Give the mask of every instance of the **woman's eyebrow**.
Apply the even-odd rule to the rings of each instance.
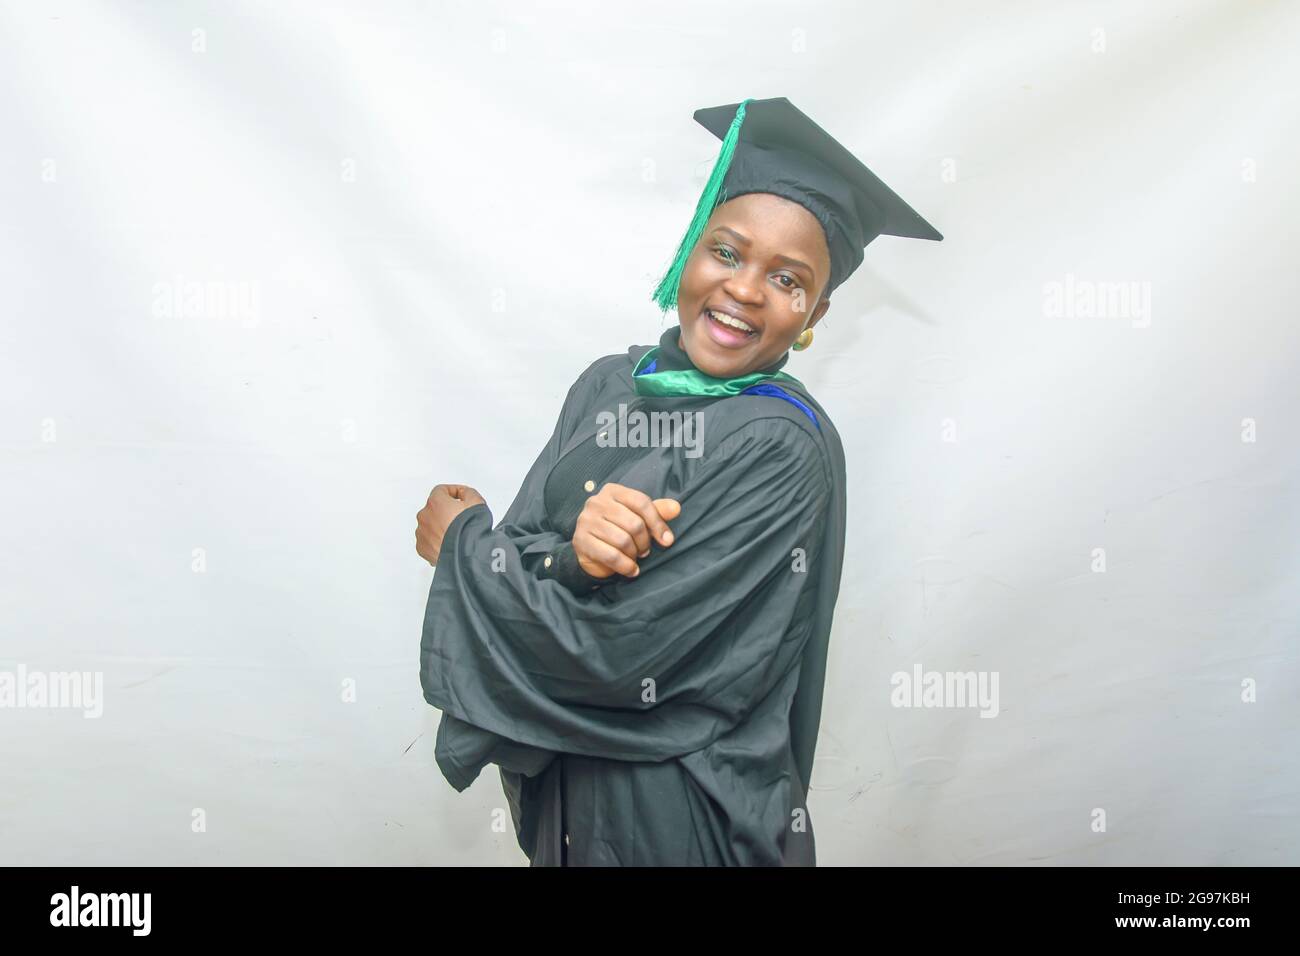
[[[749,245],[749,239],[727,226],[719,226],[713,231],[718,232],[727,232],[739,243],[743,245]]]
[[[792,266],[801,267],[815,280],[816,276],[815,270],[805,262],[779,253],[775,258]]]

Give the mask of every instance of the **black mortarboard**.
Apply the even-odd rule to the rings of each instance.
[[[824,294],[829,294],[862,263],[865,246],[879,235],[941,240],[943,236],[900,198],[848,150],[782,96],[697,110],[694,119],[723,141],[723,146],[677,256],[652,298],[665,309],[674,307],[681,272],[716,204],[747,193],[764,192],[781,196],[807,208],[824,228],[831,260],[831,272]]]

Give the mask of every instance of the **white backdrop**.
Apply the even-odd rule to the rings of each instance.
[[[4,3],[0,11],[0,276],[8,303],[0,331],[0,670],[103,672],[102,717],[36,706],[0,709],[0,863],[526,863],[511,833],[492,830],[492,810],[506,806],[494,767],[458,796],[432,761],[437,714],[420,697],[417,644],[431,569],[413,552],[414,515],[435,482],[465,481],[482,490],[498,519],[549,433],[568,385],[594,357],[656,341],[665,325],[648,296],[684,229],[718,143],[690,118],[697,107],[784,94],[852,149],[948,237],[940,244],[880,237],[790,370],[810,385],[840,428],[848,458],[850,529],[811,805],[821,864],[1297,864],[1298,604],[1296,244],[1300,6],[1219,1],[1191,3],[636,4]],[[1000,713],[891,707],[890,675],[914,668],[998,673]]]

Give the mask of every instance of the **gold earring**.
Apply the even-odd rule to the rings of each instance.
[[[806,349],[812,344],[814,332],[810,327],[802,331],[792,346],[793,350],[801,351]]]

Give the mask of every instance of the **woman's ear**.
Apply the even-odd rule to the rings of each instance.
[[[830,307],[830,298],[822,298],[814,309],[811,318],[804,328],[810,329],[818,323]]]

